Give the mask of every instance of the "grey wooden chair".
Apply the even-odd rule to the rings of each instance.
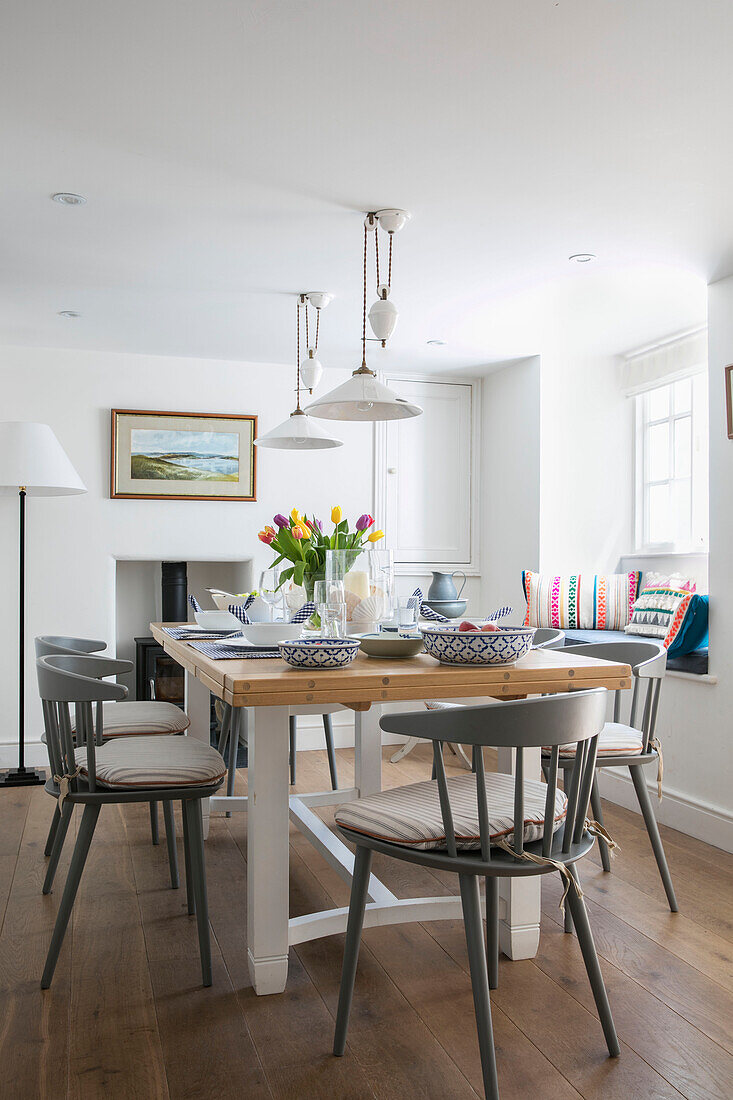
[[[678,903],[644,774],[644,767],[655,765],[659,772],[661,747],[656,734],[657,718],[662,684],[666,669],[666,650],[656,641],[630,640],[614,642],[594,643],[566,647],[565,653],[630,664],[634,678],[628,724],[621,722],[622,691],[614,693],[613,721],[605,724],[600,737],[595,769],[609,767],[628,767],[671,911],[678,912]],[[595,774],[590,794],[593,816],[599,824],[603,823],[600,794]],[[560,767],[566,772],[574,766],[574,748],[569,744],[560,753]],[[611,871],[610,854],[606,841],[599,835],[598,840],[603,870]],[[549,754],[543,754],[543,767],[549,767]],[[566,915],[566,930],[570,931],[570,916]]]
[[[120,738],[98,745],[92,704],[123,700],[128,694],[124,686],[101,679],[119,673],[127,663],[93,656],[57,655],[38,658],[36,664],[52,773],[44,789],[61,803],[62,821],[68,806],[83,805],[83,813],[41,982],[42,988],[49,989],[101,808],[107,804],[169,800],[182,800],[184,820],[184,841],[189,911],[196,910],[203,985],[210,986],[212,980],[201,800],[217,792],[227,769],[217,750],[189,737],[147,736]],[[78,746],[72,736],[70,704],[75,707]]]
[[[101,704],[104,717],[105,739],[121,736],[163,734],[180,735],[191,725],[188,716],[178,707],[169,702],[147,700],[116,702]],[[38,636],[35,640],[36,657],[55,655],[82,655],[101,654],[107,644],[100,640],[60,636]],[[178,888],[178,875],[175,836],[175,827],[172,804],[167,799],[163,804],[172,888]],[[58,804],[54,810],[44,852],[47,857],[52,855],[53,844],[60,818]],[[154,845],[159,844],[158,803],[150,803],[151,837]],[[50,892],[56,866],[49,868],[44,886],[44,893]],[[125,671],[132,670],[132,662],[125,662]],[[73,721],[71,733],[75,736]]]
[[[532,648],[537,649],[541,648],[546,649],[564,648],[565,644],[565,631],[554,628],[536,628],[533,639]]]
[[[333,1053],[344,1054],[372,859],[375,851],[398,859],[458,874],[486,1097],[499,1100],[489,989],[498,985],[498,878],[562,873],[584,961],[610,1056],[618,1056],[620,1050],[575,865],[595,844],[586,820],[599,734],[605,722],[606,692],[597,690],[456,709],[388,715],[380,720],[382,730],[432,740],[437,780],[385,791],[338,807],[336,825],[356,850]],[[444,742],[471,744],[475,773],[446,779],[442,750]],[[548,784],[524,778],[524,748],[552,745]],[[484,773],[483,746],[511,747],[516,750],[515,776]],[[559,750],[570,736],[578,746],[567,795],[558,789]],[[486,882],[488,964],[481,916],[479,878]]]

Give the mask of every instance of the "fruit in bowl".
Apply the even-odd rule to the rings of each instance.
[[[470,623],[471,629],[466,629],[469,624],[447,625],[427,625],[421,628],[426,652],[442,663],[454,665],[504,665],[520,660],[529,652],[534,635],[534,628],[518,627],[498,627],[490,623],[495,629],[487,630]]]
[[[463,620],[458,627],[459,632],[479,631],[488,633],[499,632],[501,629],[495,622],[491,621],[480,626],[467,620]]]

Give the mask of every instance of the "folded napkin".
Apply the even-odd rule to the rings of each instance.
[[[175,640],[199,640],[216,639],[221,640],[225,637],[236,636],[237,632],[235,630],[229,631],[225,630],[205,631],[198,629],[186,627],[164,627],[163,629],[166,634]]]
[[[223,646],[214,642],[192,642],[191,646],[212,659],[259,659],[276,658],[280,656],[279,649],[269,650],[247,647],[246,642],[242,648],[238,647]]]
[[[291,624],[296,624],[304,622],[316,611],[314,602],[306,602],[298,611],[294,613],[290,620]],[[254,598],[254,596],[247,600],[243,606],[235,605],[229,605],[228,611],[237,618],[244,624],[250,624],[251,620],[246,613],[246,610]]]
[[[408,600],[408,605],[415,607],[418,616],[420,615],[427,620],[439,622],[451,622],[452,620],[445,616],[435,611],[424,603],[423,593],[419,587],[414,590],[412,595]],[[498,609],[483,618],[487,621],[496,621],[507,616],[512,613],[513,608],[507,605]]]
[[[201,612],[203,609],[196,599],[192,594],[189,594],[188,601],[191,607],[194,612]]]

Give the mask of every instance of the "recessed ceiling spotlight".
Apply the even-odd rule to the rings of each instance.
[[[588,263],[592,261],[596,258],[595,254],[587,253],[580,253],[569,256],[569,261],[573,261],[579,263]]]
[[[433,346],[445,346],[446,341],[438,339],[429,339],[427,342],[428,345]]]
[[[70,193],[60,192],[58,193],[54,193],[51,197],[53,201],[63,205],[72,206],[82,205],[87,202],[86,197],[78,194]]]
[[[68,318],[77,318],[81,316],[79,312],[71,310],[63,310],[58,312],[58,316]]]

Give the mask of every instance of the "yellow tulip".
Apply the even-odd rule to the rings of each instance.
[[[378,530],[371,533],[368,537],[368,541],[372,543],[378,541],[384,537],[384,531]]]
[[[338,524],[341,522],[343,515],[342,510],[340,506],[336,506],[332,508],[331,515],[331,519],[334,524]]]
[[[300,521],[296,525],[301,532],[303,539],[311,539],[311,532],[304,522]]]
[[[297,509],[293,508],[290,514],[291,519],[292,518],[293,522],[297,524],[300,520],[300,515]]]

